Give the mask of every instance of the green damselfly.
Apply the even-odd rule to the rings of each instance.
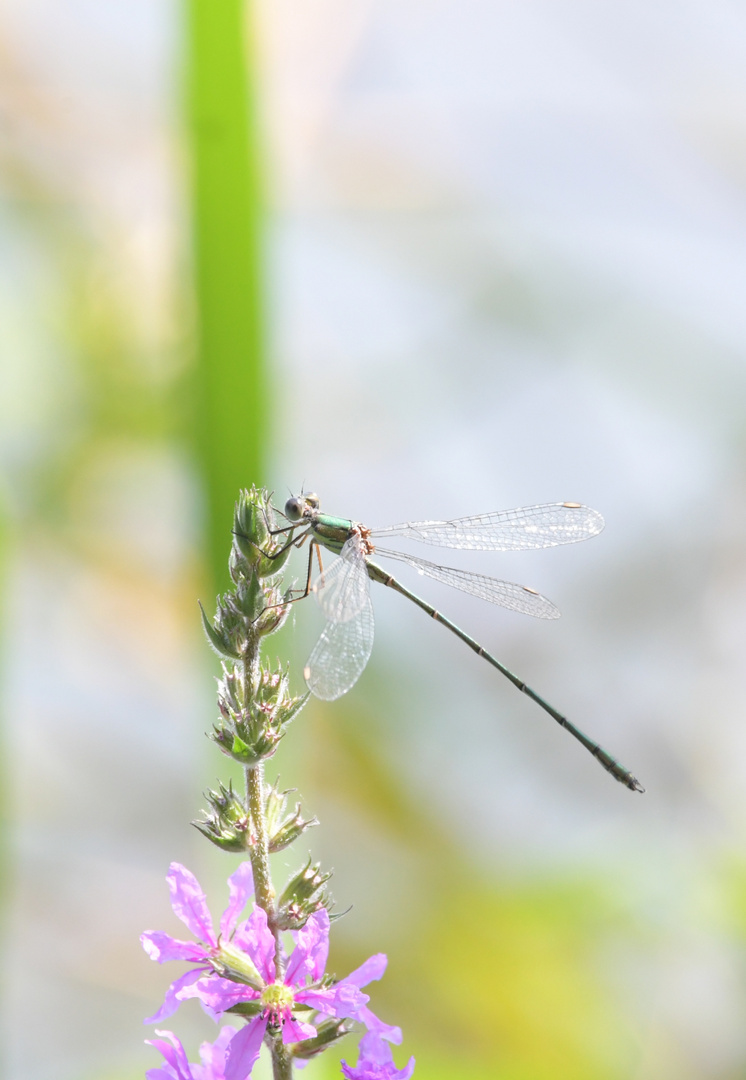
[[[311,693],[322,700],[334,700],[346,693],[361,675],[371,655],[374,633],[374,620],[370,594],[370,580],[396,590],[453,633],[521,690],[581,743],[613,777],[631,789],[642,793],[645,789],[630,772],[461,629],[370,559],[373,554],[412,566],[420,574],[500,606],[541,618],[557,618],[560,614],[554,604],[533,589],[464,570],[441,566],[410,554],[379,546],[379,538],[400,537],[447,548],[502,551],[538,549],[586,540],[603,530],[604,520],[598,512],[575,502],[552,503],[443,521],[408,522],[372,530],[357,522],[320,513],[318,495],[302,493],[287,500],[283,514],[291,525],[277,532],[291,532],[290,544],[298,547],[310,540],[308,575],[303,597],[312,590],[327,621],[303,672]],[[321,568],[321,548],[340,556],[328,570],[323,568],[311,586],[314,549]]]

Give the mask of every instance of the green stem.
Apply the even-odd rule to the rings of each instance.
[[[246,807],[253,825],[253,833],[250,854],[257,903],[265,910],[270,928],[273,932],[279,948],[279,935],[276,930],[275,895],[271,880],[269,861],[269,846],[266,828],[264,794],[264,774],[263,763],[245,767]],[[250,632],[243,664],[243,708],[247,711],[254,696],[260,678],[259,635]]]
[[[279,935],[276,929],[275,896],[270,874],[268,842],[264,810],[264,772],[262,763],[252,767],[245,767],[247,808],[253,825],[253,841],[250,851],[256,898],[259,905],[266,912],[270,928],[279,943]]]
[[[275,891],[272,884],[269,860],[269,846],[265,815],[264,771],[263,762],[251,767],[245,766],[246,806],[252,822],[252,843],[249,850],[257,902],[267,915],[268,926],[275,940],[275,956],[276,978],[281,979],[284,972],[283,953],[275,903]],[[259,637],[251,633],[243,666],[243,700],[245,709],[251,700],[259,677]],[[273,1080],[293,1080],[292,1059],[280,1037],[271,1044]]]
[[[273,1080],[292,1080],[292,1058],[282,1041],[280,1036],[274,1042],[272,1048]]]

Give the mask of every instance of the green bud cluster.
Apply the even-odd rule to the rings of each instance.
[[[332,876],[331,872],[321,872],[319,863],[313,864],[309,856],[308,862],[291,877],[277,902],[278,924],[284,930],[296,930],[302,928],[312,913],[323,906],[330,910],[332,905],[331,896],[323,887]]]
[[[282,570],[290,554],[292,532],[277,532],[269,494],[253,487],[241,493],[234,509],[233,538],[228,566],[234,589],[217,599],[216,617],[211,621],[202,609],[203,625],[210,644],[221,657],[234,661],[246,659],[258,639],[278,630],[287,617],[289,594],[283,594],[273,581]]]
[[[220,718],[210,736],[224,753],[243,765],[251,767],[274,755],[287,727],[306,703],[310,694],[296,696],[290,695],[288,674],[284,670],[272,671],[261,668],[247,678],[234,667],[223,664],[223,674],[218,683],[218,703]]]
[[[230,781],[228,789],[220,782],[218,791],[210,790],[204,794],[212,810],[211,814],[205,811],[205,820],[193,822],[194,826],[207,838],[222,850],[240,853],[246,851],[251,842],[249,816],[243,801],[234,791]]]
[[[302,818],[300,803],[296,804],[295,809],[292,813],[286,814],[287,804],[287,796],[291,794],[290,790],[279,792],[279,780],[276,780],[274,785],[267,790],[266,801],[266,819],[270,854],[283,850],[297,839],[309,828],[319,823],[315,817],[307,820]]]
[[[239,573],[246,573],[240,568],[245,564],[252,568],[259,578],[273,577],[283,568],[290,551],[286,543],[287,534],[281,534],[276,540],[271,528],[274,523],[274,512],[271,506],[271,496],[266,490],[253,487],[249,490],[241,492],[234,513],[233,545],[229,565],[233,581],[238,582],[234,569],[239,567]]]
[[[220,783],[217,791],[208,790],[205,795],[212,812],[205,811],[205,820],[192,822],[202,834],[222,850],[240,853],[245,852],[256,840],[251,834],[250,821],[244,802],[234,791],[231,781],[227,788]],[[266,791],[265,802],[266,825],[269,853],[276,853],[287,847],[318,822],[316,818],[304,819],[301,812],[301,805],[297,803],[293,812],[287,813],[287,796],[292,792],[279,790],[279,780]]]
[[[308,694],[295,697],[290,694],[287,672],[264,669],[255,661],[262,638],[278,630],[288,616],[290,596],[274,583],[291,551],[292,531],[278,531],[268,492],[253,488],[241,493],[234,512],[233,535],[229,565],[233,589],[218,599],[216,617],[211,621],[202,609],[203,625],[210,644],[223,659],[223,672],[218,691],[220,718],[211,736],[223,752],[245,766],[253,767],[274,754],[287,726],[305,704]],[[220,831],[224,844],[230,851],[237,838]],[[210,829],[210,838],[218,841]]]
[[[215,618],[209,619],[202,608],[202,621],[209,643],[221,658],[222,669],[217,696],[219,715],[210,736],[222,752],[243,766],[248,789],[245,798],[223,783],[205,794],[208,806],[194,826],[220,850],[250,855],[258,901],[265,909],[273,932],[301,929],[313,913],[323,907],[331,909],[332,901],[324,886],[331,876],[310,860],[293,875],[278,898],[270,881],[268,855],[286,849],[318,821],[302,815],[300,804],[289,802],[291,791],[263,784],[263,764],[275,753],[290,724],[307,702],[310,693],[292,695],[287,668],[272,668],[259,658],[262,640],[279,629],[289,613],[293,590],[284,591],[279,577],[292,548],[294,531],[285,518],[279,528],[268,492],[254,487],[241,493],[235,508],[229,566],[232,588],[217,599]],[[347,1032],[347,1025],[336,1022],[322,1025],[312,1047],[304,1043],[303,1056],[311,1056]],[[241,971],[227,952],[212,963],[227,978],[251,983],[251,973]]]
[[[218,655],[230,660],[243,660],[249,650],[251,638],[257,638],[276,632],[283,624],[289,611],[288,597],[261,577],[242,558],[232,563],[231,574],[239,577],[234,590],[217,598],[217,610],[214,620],[210,621],[201,606],[203,625],[209,641]],[[246,577],[240,576],[239,571],[247,571]]]

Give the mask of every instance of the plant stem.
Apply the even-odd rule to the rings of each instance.
[[[282,1041],[280,1036],[274,1042],[272,1048],[273,1080],[292,1080],[292,1058]]]
[[[245,768],[246,808],[253,826],[250,853],[257,902],[267,914],[268,924],[274,935],[279,953],[279,934],[276,929],[276,923],[274,899],[275,895],[271,880],[269,862],[269,849],[265,818],[264,795],[264,771],[262,762]],[[243,664],[243,706],[247,711],[259,679],[259,636],[252,633],[249,637]]]
[[[245,769],[247,808],[251,818],[253,829],[252,843],[250,853],[257,902],[266,912],[269,925],[277,939],[274,899],[275,895],[271,880],[269,862],[268,842],[264,814],[264,772],[262,763]]]
[[[249,850],[257,902],[267,915],[268,926],[275,940],[275,958],[276,978],[281,979],[284,973],[284,960],[275,904],[275,892],[272,884],[269,861],[269,847],[265,816],[264,779],[264,766],[261,762],[253,766],[245,766],[246,808],[253,826],[250,832],[252,840]],[[247,709],[259,677],[259,637],[252,634],[249,639],[243,666],[243,705]],[[276,1038],[271,1045],[273,1080],[293,1080],[292,1059],[280,1038]]]

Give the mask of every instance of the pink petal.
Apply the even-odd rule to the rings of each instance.
[[[228,906],[222,916],[220,926],[221,934],[226,937],[230,937],[238,919],[254,889],[251,865],[250,861],[244,861],[228,879],[230,900]]]
[[[252,912],[248,919],[237,927],[233,939],[233,944],[244,950],[250,957],[266,984],[275,981],[275,939],[268,927],[266,912],[254,903]]]
[[[171,902],[174,913],[182,920],[198,940],[207,943],[213,947],[217,947],[217,940],[214,933],[212,921],[205,895],[194,875],[179,863],[172,862],[167,879],[171,895]]]
[[[345,1060],[341,1062],[343,1075],[349,1080],[384,1080],[409,1080],[414,1070],[416,1060],[412,1057],[405,1068],[401,1070],[396,1069],[390,1048],[375,1033],[369,1032],[362,1037],[359,1046],[358,1066],[350,1067]]]
[[[175,1072],[179,1080],[193,1080],[187,1056],[182,1045],[176,1036],[171,1031],[156,1031],[157,1035],[164,1036],[168,1041],[162,1039],[144,1040],[156,1048]]]
[[[322,908],[312,914],[303,928],[295,934],[296,946],[290,957],[284,981],[289,986],[299,986],[305,975],[310,975],[312,980],[319,979],[324,972],[328,955],[330,922],[328,912]]]
[[[390,1045],[386,1042],[375,1032],[367,1031],[360,1040],[359,1047],[359,1060],[362,1059],[378,1064],[385,1064],[393,1061],[393,1054]]]
[[[140,939],[144,949],[150,958],[156,962],[161,963],[172,960],[184,960],[194,962],[203,961],[209,955],[206,949],[198,943],[181,941],[164,932],[148,931],[142,934]]]
[[[292,1016],[283,1023],[282,1038],[283,1043],[288,1043],[304,1041],[317,1035],[317,1029],[313,1024],[301,1022]]]
[[[173,1073],[162,1068],[158,1068],[154,1069],[146,1070],[146,1080],[174,1080]]]
[[[203,976],[205,969],[197,968],[186,973],[173,982],[166,993],[163,1005],[152,1017],[146,1019],[144,1023],[156,1023],[170,1016],[177,1010],[182,999],[181,995],[185,988]]]
[[[225,1080],[245,1080],[249,1075],[259,1055],[267,1023],[265,1017],[259,1016],[252,1021],[234,1036],[228,1045],[225,1075]]]
[[[379,980],[383,975],[387,966],[387,958],[386,954],[380,953],[372,956],[346,977],[344,981],[351,983],[359,987],[365,986],[372,981]]]
[[[180,1001],[189,998],[197,998],[209,1015],[216,1019],[224,1012],[236,1004],[243,1001],[255,1000],[259,995],[249,987],[243,984],[232,981],[213,974],[201,973],[204,977],[184,988],[178,995]]]
[[[371,1031],[377,1033],[380,1037],[398,1045],[402,1043],[402,1032],[399,1027],[386,1024],[382,1021],[369,1009],[365,1005],[355,1014],[355,1018],[364,1024]]]
[[[194,1066],[195,1080],[223,1080],[227,1053],[227,1045],[236,1033],[237,1029],[227,1024],[222,1029],[213,1043],[203,1042],[200,1046],[200,1056],[203,1066]]]
[[[200,1056],[202,1061],[205,1066],[210,1067],[215,1071],[218,1064],[222,1072],[227,1048],[229,1042],[237,1032],[237,1029],[229,1025],[225,1025],[221,1030],[214,1042],[203,1042],[200,1046]]]
[[[411,1057],[407,1066],[402,1070],[396,1069],[390,1047],[375,1033],[369,1032],[362,1037],[359,1046],[359,1053],[357,1066],[353,1068],[343,1061],[342,1068],[344,1076],[351,1080],[380,1080],[384,1077],[388,1080],[408,1080],[414,1070],[415,1060]]]
[[[326,1015],[333,1015],[339,1018],[357,1018],[370,998],[356,987],[347,985],[343,981],[329,988],[309,989],[300,989],[295,994],[296,1001],[309,1006]]]

